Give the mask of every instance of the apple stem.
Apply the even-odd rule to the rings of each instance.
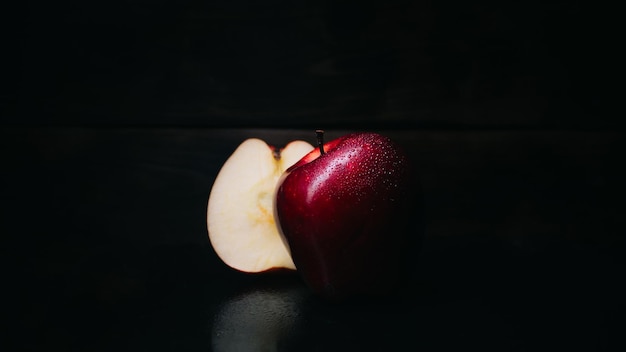
[[[322,130],[316,130],[316,133],[318,145],[320,152],[321,155],[324,155],[325,153],[323,145],[324,143],[323,139],[324,131]]]

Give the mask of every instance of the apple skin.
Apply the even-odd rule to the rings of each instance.
[[[391,292],[397,287],[405,266],[407,237],[411,227],[411,215],[415,202],[411,167],[405,153],[389,139],[376,133],[352,133],[324,144],[324,155],[316,148],[287,170],[280,179],[276,190],[275,215],[280,233],[288,248],[298,271],[303,279],[314,292],[325,298],[337,300],[356,295],[378,295]]]

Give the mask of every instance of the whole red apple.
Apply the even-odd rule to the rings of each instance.
[[[280,233],[288,248],[297,269],[303,279],[313,291],[326,298],[338,299],[361,294],[384,294],[395,288],[402,274],[407,232],[411,221],[410,214],[414,204],[410,162],[400,147],[384,136],[374,133],[353,133],[324,144],[322,139],[323,131],[318,131],[318,147],[286,170],[278,184],[276,193],[275,212]]]

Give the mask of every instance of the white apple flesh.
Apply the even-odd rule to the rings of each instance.
[[[254,273],[267,271],[273,269],[296,269],[287,248],[280,235],[273,215],[275,188],[283,172],[312,150],[313,146],[303,141],[292,141],[280,151],[259,139],[253,138],[245,141],[239,146],[224,164],[217,176],[210,193],[207,212],[207,223],[209,240],[216,253],[225,264],[239,271]]]

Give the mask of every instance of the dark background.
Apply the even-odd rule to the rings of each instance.
[[[624,319],[623,224],[625,124],[619,113],[608,108],[616,102],[615,71],[610,63],[615,43],[611,10],[589,2],[318,1],[28,1],[5,8],[4,32],[0,131],[3,252],[7,299],[11,337],[20,350],[190,350],[239,350],[233,343],[257,345],[252,350],[324,351],[417,349],[440,350],[467,348],[502,350],[610,350],[622,341]],[[260,277],[233,272],[222,264],[208,244],[205,213],[208,194],[221,165],[243,139],[257,136],[278,146],[294,139],[314,140],[314,128],[326,128],[328,140],[351,131],[372,130],[389,136],[405,148],[418,168],[424,206],[424,244],[416,250],[414,271],[400,294],[380,300],[359,299],[336,305],[313,298],[296,276]]]

